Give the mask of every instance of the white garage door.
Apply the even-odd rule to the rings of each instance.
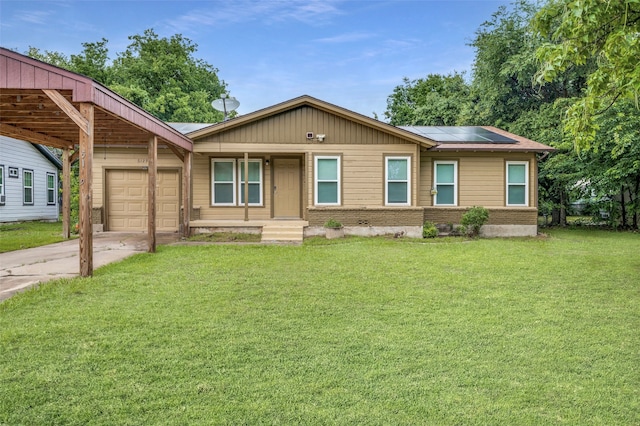
[[[108,170],[106,176],[107,199],[106,203],[108,231],[146,231],[148,220],[148,179],[147,172],[143,170]],[[180,186],[178,170],[158,170],[157,179],[157,197],[156,226],[157,231],[168,232],[178,231],[179,223],[179,190]]]

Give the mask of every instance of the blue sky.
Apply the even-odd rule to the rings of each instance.
[[[447,74],[454,71],[470,73],[474,54],[473,48],[468,45],[479,26],[508,1],[478,0],[389,0],[239,0],[217,1],[60,1],[3,0],[0,4],[0,46],[24,53],[30,46],[71,55],[82,51],[81,43],[107,39],[111,58],[126,49],[129,37],[152,27],[162,38],[181,33],[199,46],[195,56],[218,68],[218,76],[227,83],[229,92],[240,101],[239,113],[244,114],[306,94],[369,116],[375,112],[383,120],[387,98],[404,78],[417,79],[432,73]]]

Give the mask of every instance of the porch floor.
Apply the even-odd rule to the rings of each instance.
[[[247,221],[241,220],[192,220],[190,223],[190,229],[199,228],[205,228],[214,231],[226,230],[233,232],[241,232],[242,230],[253,231],[260,231],[262,238],[262,242],[303,242],[304,228],[309,225],[308,221],[297,219],[288,220],[286,219],[270,219],[268,220],[251,220]]]

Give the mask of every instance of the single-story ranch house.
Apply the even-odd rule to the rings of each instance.
[[[469,207],[477,205],[489,208],[490,217],[482,232],[486,235],[535,235],[537,231],[537,157],[553,148],[491,127],[395,127],[309,96],[302,96],[243,116],[211,125],[168,125],[89,77],[85,77],[0,47],[0,135],[62,149],[62,202],[63,234],[68,238],[70,225],[70,167],[75,160],[79,162],[79,260],[81,277],[93,274],[92,232],[99,231],[147,231],[150,253],[155,251],[157,231],[180,232],[184,235],[203,230],[229,229],[261,232],[263,240],[300,240],[305,235],[324,234],[323,225],[330,217],[343,223],[347,233],[365,235],[403,232],[409,236],[419,236],[424,221],[456,225]]]
[[[406,235],[419,237],[425,220],[440,224],[459,224],[462,214],[471,206],[483,206],[490,210],[489,222],[481,230],[485,236],[529,236],[537,234],[537,156],[553,148],[493,127],[395,127],[309,96],[302,96],[255,112],[212,125],[175,124],[193,143],[190,231],[230,229],[263,232],[263,239],[295,239],[324,233],[323,225],[330,217],[344,224],[347,234],[370,235],[402,232]],[[110,146],[96,141],[93,167],[93,227],[111,231],[145,231],[147,227],[147,150],[143,147]],[[182,162],[168,149],[159,149],[157,156],[157,230],[167,232],[180,230]]]

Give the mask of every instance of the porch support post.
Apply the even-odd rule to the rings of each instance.
[[[71,196],[70,192],[71,188],[71,173],[70,150],[66,147],[63,151],[63,174],[62,179],[63,183],[62,194],[62,210],[63,232],[63,239],[70,239],[70,202]]]
[[[157,136],[150,137],[148,144],[148,231],[148,253],[156,253],[156,192],[157,170]]]
[[[190,223],[191,201],[190,193],[191,183],[191,173],[192,153],[185,150],[184,156],[183,167],[182,192],[183,206],[182,229],[182,236],[186,238],[190,237]]]
[[[249,153],[245,151],[244,156],[244,220],[249,222],[249,209],[248,211],[249,197]]]
[[[94,106],[89,103],[80,103],[80,114],[87,122],[87,126],[80,128],[79,133],[80,189],[79,206],[80,204],[79,214],[80,276],[85,278],[93,275],[93,239],[91,218],[92,214],[92,168],[94,137]]]

